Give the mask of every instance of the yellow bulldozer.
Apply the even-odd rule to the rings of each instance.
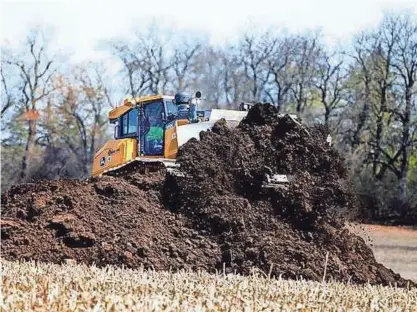
[[[131,163],[152,163],[163,164],[165,167],[175,169],[175,160],[179,147],[192,138],[199,138],[199,132],[210,129],[215,122],[223,118],[232,126],[238,124],[246,115],[250,105],[243,102],[239,110],[232,110],[218,109],[204,110],[198,109],[201,99],[201,92],[196,92],[195,97],[184,93],[178,93],[174,96],[162,95],[154,95],[124,100],[123,104],[111,110],[108,115],[110,123],[114,125],[114,139],[107,142],[95,153],[92,171],[93,177],[117,171]]]

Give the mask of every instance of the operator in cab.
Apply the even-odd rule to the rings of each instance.
[[[177,93],[174,97],[174,104],[177,105],[178,111],[178,119],[188,119],[190,123],[198,122],[196,104],[192,102],[192,97],[190,94],[183,92],[179,92],[181,93]]]

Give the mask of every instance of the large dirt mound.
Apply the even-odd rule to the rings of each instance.
[[[267,274],[292,278],[302,277],[314,280],[322,280],[327,253],[328,257],[326,278],[341,281],[406,285],[407,281],[377,262],[364,240],[345,229],[338,214],[349,209],[353,200],[344,179],[346,172],[343,161],[335,150],[326,143],[327,132],[322,127],[307,127],[289,116],[279,117],[273,105],[255,105],[237,128],[231,129],[222,121],[215,124],[212,131],[200,133],[200,140],[191,140],[180,149],[178,159],[183,175],[171,175],[159,170],[144,173],[137,168],[126,174],[116,177],[93,178],[86,181],[47,181],[16,186],[2,196],[2,256],[8,259],[34,259],[58,263],[68,258],[88,263],[105,264],[124,264],[130,267],[144,266],[158,269],[201,268],[209,271],[220,270],[225,266],[227,271],[248,274],[255,268]],[[268,178],[276,174],[287,174],[290,183],[268,188]]]
[[[123,178],[107,177],[85,181],[62,180],[58,181],[46,181],[35,184],[28,184],[12,187],[2,198],[3,214],[1,222],[2,256],[8,259],[31,259],[59,263],[67,259],[100,265],[111,264],[124,264],[130,267],[135,267],[142,264],[147,268],[165,269],[183,267],[185,260],[197,267],[209,269],[213,266],[212,259],[218,257],[220,251],[214,243],[199,235],[197,231],[187,226],[188,220],[177,214],[173,214],[162,206],[160,192],[164,179],[164,174],[153,172],[143,175],[136,171],[131,176]]]

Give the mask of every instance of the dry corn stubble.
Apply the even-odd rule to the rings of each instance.
[[[2,261],[2,301],[2,311],[119,311],[123,310],[150,311],[259,311],[274,311],[278,310],[289,311],[335,310],[364,311],[417,311],[417,289],[398,289],[394,287],[371,286],[367,285],[361,286],[336,283],[325,283],[269,279],[265,277],[253,275],[245,277],[238,275],[212,275],[202,272],[195,273],[187,272],[159,272],[111,267],[101,268],[73,264],[61,265]]]

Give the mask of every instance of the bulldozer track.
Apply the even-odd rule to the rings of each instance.
[[[122,176],[127,174],[133,171],[139,172],[142,174],[146,174],[152,172],[160,171],[177,168],[180,166],[174,162],[175,160],[160,158],[147,159],[138,157],[120,166],[112,168],[103,172],[98,176]]]

